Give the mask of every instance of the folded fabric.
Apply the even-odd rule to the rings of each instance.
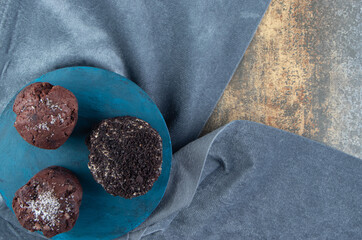
[[[228,239],[358,239],[362,234],[362,177],[362,160],[356,158],[321,144],[296,135],[260,124],[246,121],[235,121],[189,144],[174,155],[171,178],[164,197],[156,211],[140,226],[120,239]],[[4,236],[11,236],[15,233],[19,240],[29,236],[15,226],[17,221],[7,208],[2,207],[1,214],[7,216],[8,222],[2,226]]]
[[[235,121],[189,144],[174,155],[174,167],[166,194],[160,205],[151,217],[137,229],[121,239],[150,239],[298,239],[359,239],[362,235],[362,160],[356,158],[311,140],[283,131],[260,124],[246,121]]]

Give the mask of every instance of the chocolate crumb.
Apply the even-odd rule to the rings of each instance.
[[[88,166],[95,180],[109,193],[115,196],[120,196],[126,198],[131,198],[145,194],[152,188],[154,183],[161,174],[162,156],[162,140],[158,132],[154,129],[146,122],[135,117],[126,116],[124,117],[119,117],[103,120],[92,132],[86,141],[90,152]]]

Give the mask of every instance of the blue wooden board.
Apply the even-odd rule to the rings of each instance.
[[[146,93],[134,83],[118,74],[97,68],[85,67],[71,67],[50,72],[34,81],[48,82],[54,85],[60,85],[72,91],[78,99],[79,107],[79,117],[77,125],[73,133],[64,145],[56,150],[45,150],[32,146],[22,139],[13,126],[16,116],[12,109],[14,98],[7,106],[0,118],[0,191],[10,209],[13,196],[17,189],[24,185],[34,174],[47,167],[53,165],[63,166],[73,171],[78,176],[83,188],[83,199],[78,220],[72,230],[54,237],[53,239],[113,239],[126,233],[138,226],[149,216],[159,203],[164,194],[168,181],[171,167],[172,151],[169,133],[163,117],[157,107]],[[147,194],[131,199],[125,199],[107,194],[101,186],[95,182],[87,166],[89,152],[85,144],[85,139],[93,125],[106,118],[125,115],[134,116],[145,120],[160,133],[163,143],[163,156],[162,173],[152,188]]]

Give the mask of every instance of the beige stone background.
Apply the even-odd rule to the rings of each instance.
[[[362,59],[361,16],[362,2],[350,0],[273,0],[270,5],[243,59],[203,131],[203,135],[233,120],[240,119],[258,122],[294,133],[326,144],[362,159]]]

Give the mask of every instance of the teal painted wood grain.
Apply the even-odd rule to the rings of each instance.
[[[24,141],[13,126],[16,116],[12,109],[14,99],[8,105],[0,117],[0,160],[1,164],[0,173],[0,191],[6,202],[7,206],[11,209],[11,202],[16,190],[22,186],[37,172],[49,166],[56,165],[65,167],[73,171],[79,179],[83,188],[83,199],[78,220],[72,230],[54,237],[53,239],[65,240],[72,239],[113,239],[122,235],[133,229],[143,222],[152,212],[156,208],[163,196],[168,182],[171,167],[172,151],[169,133],[165,122],[157,107],[146,93],[133,82],[115,73],[101,69],[88,67],[71,67],[50,72],[34,81],[48,82],[54,85],[60,85],[72,91],[78,99],[79,107],[79,119],[74,131],[65,144],[56,150],[48,150],[37,148]],[[134,116],[145,120],[161,134],[163,145],[163,154],[162,173],[152,188],[147,194],[131,199],[125,199],[109,195],[93,178],[87,166],[89,152],[85,144],[85,139],[93,125],[106,118],[125,115]]]

